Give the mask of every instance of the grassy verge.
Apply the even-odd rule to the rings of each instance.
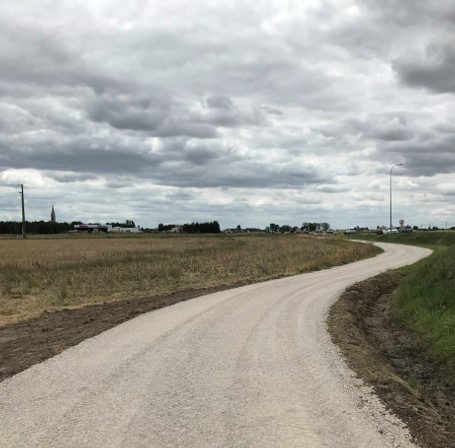
[[[411,234],[402,234],[375,236],[370,235],[369,239],[424,246],[431,248],[434,252],[431,256],[413,265],[402,269],[407,274],[394,295],[393,308],[395,315],[399,318],[420,337],[429,355],[443,366],[449,374],[452,380],[455,381],[455,232],[415,232]]]
[[[112,235],[96,235],[84,236],[74,235],[49,238],[31,237],[25,240],[14,238],[0,238],[2,253],[0,261],[0,324],[22,320],[49,311],[111,301],[170,293],[193,288],[204,288],[254,282],[301,273],[346,263],[378,254],[378,249],[370,245],[355,244],[344,239],[308,237],[301,235],[210,235],[206,236],[184,235],[162,236],[144,235],[116,237]]]

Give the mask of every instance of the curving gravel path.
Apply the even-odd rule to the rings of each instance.
[[[375,275],[382,271],[414,262],[430,253],[428,249],[390,244],[377,244],[386,251],[375,258],[313,273],[266,282],[208,295],[140,316],[84,342],[60,355],[0,383],[0,447],[199,447],[337,447],[367,447],[371,448],[413,447],[401,422],[387,412],[375,397],[346,366],[337,348],[331,343],[324,323],[329,307],[348,285]]]

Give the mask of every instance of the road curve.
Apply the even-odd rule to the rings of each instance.
[[[330,269],[238,288],[201,297],[137,317],[0,383],[0,447],[148,447],[310,447],[363,448],[412,447],[407,431],[400,421],[386,411],[376,398],[346,366],[337,348],[330,342],[325,323],[329,307],[347,286],[389,269],[412,263],[430,254],[428,249],[392,244],[377,244],[386,251],[374,258]]]

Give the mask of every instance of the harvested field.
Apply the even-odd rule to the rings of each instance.
[[[128,299],[167,294],[190,289],[202,289],[222,286],[226,287],[301,273],[346,263],[374,255],[379,250],[371,245],[353,243],[341,238],[322,238],[299,235],[207,235],[185,235],[171,236],[147,235],[118,237],[110,235],[68,236],[63,237],[18,239],[1,239],[0,280],[0,325],[16,322],[39,316],[45,312]]]

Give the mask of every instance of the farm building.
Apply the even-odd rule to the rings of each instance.
[[[95,232],[103,232],[107,233],[112,231],[112,226],[108,224],[104,225],[98,224],[78,224],[74,225],[75,230],[79,232],[86,232],[90,233]]]

